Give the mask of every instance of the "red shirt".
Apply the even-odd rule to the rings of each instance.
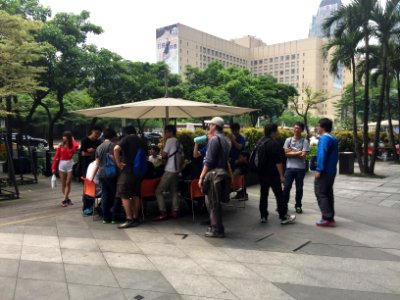
[[[57,170],[58,166],[60,160],[71,160],[75,152],[79,147],[78,143],[73,139],[73,144],[72,148],[60,147],[58,147],[54,156],[53,162],[52,165],[52,170],[53,172]]]

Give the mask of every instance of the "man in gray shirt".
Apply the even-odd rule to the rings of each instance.
[[[287,157],[287,162],[286,166],[284,188],[283,193],[284,201],[289,202],[290,196],[290,191],[294,180],[295,181],[296,189],[296,200],[295,209],[298,214],[302,213],[302,206],[303,188],[305,173],[305,159],[306,155],[309,150],[309,144],[308,140],[302,137],[301,135],[304,130],[305,125],[301,122],[296,122],[293,129],[294,133],[294,136],[286,139],[284,145],[285,156]]]
[[[224,196],[229,195],[228,191],[232,176],[232,172],[229,163],[229,156],[230,146],[223,133],[224,121],[221,117],[214,117],[210,123],[208,148],[203,169],[199,179],[199,187],[206,195],[206,202],[210,217],[210,226],[205,234],[206,237],[218,238],[222,238],[226,235],[222,221],[222,211],[221,204],[224,200]]]

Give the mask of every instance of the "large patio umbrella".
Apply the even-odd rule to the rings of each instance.
[[[160,98],[149,100],[96,108],[73,111],[76,113],[89,117],[97,117],[102,118],[104,117],[130,119],[141,119],[164,118],[168,121],[171,118],[194,118],[220,116],[226,116],[239,115],[255,111],[256,109],[238,107],[206,103],[187,100],[174,98]]]

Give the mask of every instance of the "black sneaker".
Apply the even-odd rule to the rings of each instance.
[[[224,231],[219,231],[212,227],[209,227],[205,234],[205,237],[216,238],[224,238],[225,236]]]
[[[302,208],[300,207],[295,207],[295,209],[296,213],[301,214],[303,213]]]
[[[268,218],[266,217],[261,217],[260,222],[263,223],[267,223],[268,222]]]
[[[119,229],[121,229],[133,227],[137,227],[139,225],[139,221],[136,219],[132,219],[134,220],[125,220],[127,221],[123,223],[118,226]]]

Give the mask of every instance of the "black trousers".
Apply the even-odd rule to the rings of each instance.
[[[314,189],[317,200],[323,219],[330,221],[334,219],[335,212],[334,211],[334,196],[333,187],[336,174],[330,174],[322,173],[319,178],[315,178],[314,185]]]
[[[282,186],[279,176],[259,176],[260,188],[260,201],[259,208],[261,217],[268,218],[268,200],[269,190],[271,187],[277,202],[277,206],[280,219],[282,219],[286,216],[288,208],[287,202],[284,199],[283,195]]]

